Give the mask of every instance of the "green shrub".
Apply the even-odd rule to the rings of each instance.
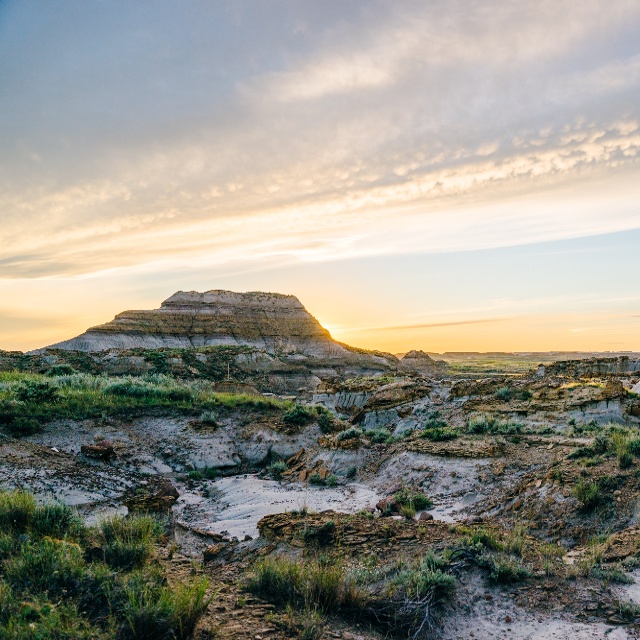
[[[595,566],[591,571],[591,575],[596,578],[610,583],[625,584],[634,584],[634,578],[618,567],[611,567]]]
[[[346,476],[347,479],[353,479],[356,477],[357,473],[358,470],[356,466],[352,466],[347,469]]]
[[[57,400],[59,389],[55,384],[42,380],[24,380],[14,388],[14,392],[17,399],[22,402],[27,403],[39,404],[44,403],[52,403]]]
[[[572,494],[578,501],[582,510],[588,511],[594,509],[599,503],[601,499],[601,494],[599,484],[592,481],[588,481],[584,479],[580,479],[574,486],[572,490]]]
[[[282,477],[283,473],[287,471],[288,469],[287,463],[283,460],[277,460],[269,465],[268,470],[269,474],[276,479],[280,479]]]
[[[148,398],[157,397],[159,394],[157,389],[135,382],[122,381],[111,384],[105,388],[105,393],[111,395],[138,398]]]
[[[313,420],[316,414],[313,410],[302,405],[296,404],[293,408],[283,413],[282,418],[283,423],[293,426],[304,426]]]
[[[204,411],[200,416],[200,422],[213,427],[217,428],[219,425],[217,421],[217,414],[213,411]]]
[[[46,371],[45,375],[48,377],[54,377],[67,376],[72,375],[78,373],[71,365],[67,364],[57,364],[52,366]]]
[[[274,602],[301,607],[311,607],[324,613],[335,612],[342,608],[354,606],[360,602],[360,595],[340,564],[329,565],[314,560],[296,561],[281,557],[268,557],[255,564],[253,575],[248,582],[249,590]]]
[[[30,529],[33,535],[38,536],[49,536],[53,538],[62,538],[66,536],[78,540],[82,539],[85,534],[85,528],[81,520],[75,512],[69,506],[57,503],[38,506],[33,513]]]
[[[17,534],[21,534],[26,532],[30,526],[37,506],[34,497],[25,491],[14,491],[0,492],[0,531],[4,532],[9,531]]]
[[[323,434],[328,434],[332,432],[334,428],[336,423],[334,417],[329,410],[319,405],[315,407],[318,416],[317,420],[320,428]]]
[[[422,425],[422,429],[434,429],[448,427],[445,421],[441,419],[439,411],[435,411],[430,414]]]
[[[620,469],[626,469],[632,466],[634,462],[634,456],[628,451],[622,451],[618,456],[618,463]]]
[[[131,516],[126,518],[115,516],[102,521],[99,526],[104,541],[103,550],[105,562],[112,568],[126,570],[142,567],[152,555],[154,546],[159,540],[163,534],[163,529],[158,520],[150,516]]]
[[[631,454],[635,457],[640,457],[640,438],[634,437],[629,440],[628,445],[628,449]]]
[[[326,479],[322,478],[318,472],[313,472],[308,478],[308,483],[312,485],[321,486],[325,486],[326,484]]]
[[[457,438],[458,436],[457,432],[450,428],[434,427],[435,428],[425,429],[420,432],[419,436],[436,442],[443,441],[449,441]]]
[[[53,596],[59,596],[66,592],[72,592],[77,590],[85,573],[86,569],[82,550],[78,545],[48,538],[44,538],[36,542],[29,542],[22,544],[18,555],[11,558],[5,565],[5,576],[10,585],[17,591],[27,591],[33,593],[46,592]]]
[[[452,598],[456,590],[456,582],[455,577],[446,572],[448,564],[441,558],[429,551],[419,562],[408,569],[401,571],[391,582],[392,590],[397,591],[400,587],[409,597],[421,600],[430,593],[434,603]]]
[[[636,603],[629,601],[626,602],[620,601],[618,603],[618,609],[620,616],[625,622],[630,623],[634,623],[640,621],[640,605]]]
[[[487,564],[490,571],[489,577],[491,581],[500,584],[510,584],[518,582],[531,576],[531,572],[516,559],[508,557],[496,556],[487,559]]]
[[[332,474],[330,474],[326,479],[326,485],[330,487],[334,487],[338,485],[338,479],[336,475]]]
[[[401,506],[409,506],[418,511],[430,508],[433,504],[431,499],[427,495],[420,491],[412,490],[405,487],[394,494],[395,501]]]
[[[368,438],[374,443],[379,444],[386,444],[394,442],[394,436],[387,431],[388,430],[381,428],[369,430],[364,432],[364,435]]]
[[[119,596],[118,612],[124,621],[120,636],[124,640],[155,640],[165,638],[179,640],[186,640],[190,638],[198,620],[209,604],[205,594],[209,584],[206,579],[197,580],[191,584],[168,587],[149,581],[140,576],[133,574],[124,585]]]
[[[497,390],[494,394],[497,399],[504,402],[508,402],[512,399],[514,394],[512,390],[508,387],[502,387]]]
[[[193,469],[188,472],[187,476],[189,480],[196,481],[200,481],[204,479],[204,473],[197,469]]]
[[[488,549],[497,550],[502,549],[502,545],[497,534],[494,530],[482,526],[475,529],[469,529],[465,527],[460,528],[460,532],[467,534],[464,540],[465,546],[476,547],[480,546]]]
[[[495,422],[490,418],[483,414],[484,415],[474,416],[470,417],[468,421],[468,431],[473,434],[484,434],[489,432]]]
[[[349,428],[339,432],[334,437],[337,443],[338,442],[361,437],[363,433],[361,429],[353,426]]]

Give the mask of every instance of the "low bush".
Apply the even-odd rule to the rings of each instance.
[[[14,388],[14,394],[19,401],[26,403],[52,403],[57,400],[59,389],[56,385],[44,380],[24,380]]]
[[[67,364],[57,364],[52,366],[46,371],[45,375],[48,377],[53,377],[68,376],[78,373],[71,365]]]
[[[317,421],[320,428],[323,434],[327,434],[332,433],[334,429],[336,424],[336,420],[329,410],[321,406],[317,406],[316,411],[318,416]]]
[[[364,432],[364,435],[368,438],[374,443],[379,444],[388,444],[394,442],[395,438],[387,430],[382,428],[370,430]]]
[[[159,541],[163,532],[160,524],[150,517],[124,518],[115,517],[104,521],[95,529],[87,529],[68,507],[55,504],[39,506],[29,493],[15,491],[0,493],[0,637],[9,640],[140,640],[161,639],[187,640],[208,603],[206,596],[207,581],[198,579],[188,584],[169,585],[160,566],[147,563],[153,545]],[[111,566],[107,566],[96,557],[96,550],[104,555]]]
[[[433,504],[432,500],[427,495],[420,491],[410,489],[405,487],[394,494],[395,501],[401,506],[409,506],[418,511],[430,508]]]
[[[574,486],[572,490],[572,494],[578,501],[581,509],[587,511],[594,509],[599,503],[601,499],[601,492],[598,483],[584,479],[580,479]]]
[[[169,638],[177,640],[186,640],[190,638],[198,620],[208,605],[206,594],[208,583],[206,579],[200,579],[190,584],[181,585],[172,588],[162,585],[160,581],[149,580],[146,576],[132,574],[117,594],[118,608],[124,623],[121,629],[120,637],[124,640],[156,640],[162,638]]]
[[[200,422],[201,422],[212,427],[218,427],[218,416],[215,411],[203,411],[200,415]]]
[[[447,572],[448,564],[443,559],[429,551],[420,561],[411,567],[400,572],[391,582],[391,589],[395,591],[399,588],[409,596],[420,600],[431,594],[433,604],[452,598],[456,590],[456,579]]]
[[[254,565],[254,572],[247,585],[249,590],[271,601],[301,607],[311,607],[324,613],[336,612],[344,608],[350,608],[360,603],[361,595],[340,564],[329,565],[315,560],[296,561],[281,557],[268,557]]]
[[[103,541],[104,560],[111,568],[128,571],[143,566],[152,555],[154,546],[160,539],[164,533],[162,525],[154,518],[150,516],[131,516],[126,518],[118,517],[113,517],[102,521],[99,526]]]
[[[419,435],[421,438],[425,438],[435,442],[444,441],[449,441],[457,438],[458,436],[457,432],[453,429],[440,427],[435,427],[433,428],[425,429],[420,432]]]
[[[76,544],[46,537],[36,542],[27,542],[20,545],[19,553],[6,562],[4,568],[5,578],[14,590],[20,592],[45,592],[55,597],[68,593],[77,592],[85,572],[85,564],[82,549]]]
[[[342,431],[341,431],[334,436],[335,441],[338,442],[361,437],[363,434],[362,430],[356,427],[351,427]]]
[[[519,561],[514,558],[506,556],[493,556],[485,559],[486,565],[490,572],[489,579],[493,582],[500,584],[512,584],[523,580],[531,576],[531,571]]]
[[[502,387],[497,390],[494,395],[497,399],[505,402],[509,402],[513,398],[514,394],[511,388],[507,387]]]
[[[288,468],[287,463],[283,460],[277,460],[269,465],[268,469],[268,473],[276,479],[281,479],[282,475]]]
[[[292,426],[304,426],[316,418],[316,412],[312,409],[299,404],[296,404],[293,408],[283,413],[282,418],[283,423]]]
[[[308,483],[312,485],[319,486],[325,486],[326,484],[326,479],[321,476],[318,472],[313,472],[308,478]]]

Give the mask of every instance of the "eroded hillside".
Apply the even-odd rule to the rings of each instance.
[[[201,638],[501,638],[635,638],[639,616],[640,521],[640,378],[633,366],[599,366],[600,376],[571,365],[515,376],[463,379],[398,367],[352,375],[331,371],[311,389],[281,398],[278,385],[240,358],[254,352],[236,348],[205,358],[206,350],[175,358],[164,350],[140,352],[137,375],[114,375],[106,355],[67,352],[67,358],[7,355],[0,381],[0,488],[32,491],[38,501],[68,504],[90,526],[107,518],[149,514],[163,523],[165,534],[153,542],[153,556],[172,584],[185,583],[192,573],[205,578],[212,600],[198,619],[194,634]],[[82,625],[92,625],[107,637],[126,637],[89,615],[79,610]],[[93,575],[107,548],[98,535],[86,571]],[[8,561],[0,560],[5,581],[15,593],[24,593],[7,578]],[[191,355],[197,363],[192,374],[183,368]],[[117,607],[109,615],[114,621],[121,615]]]

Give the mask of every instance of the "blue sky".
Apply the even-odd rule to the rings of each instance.
[[[242,2],[26,2],[0,1],[0,309],[0,348],[26,349],[68,337],[127,308],[152,308],[176,289],[265,289],[295,294],[339,339],[358,345],[393,350],[640,349],[640,286],[634,261],[640,247],[640,5],[635,1],[495,1],[365,2],[257,0]]]

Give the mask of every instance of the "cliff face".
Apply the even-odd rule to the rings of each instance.
[[[260,292],[242,293],[214,290],[206,292],[178,292],[163,302],[158,310],[146,311],[127,311],[118,315],[111,322],[91,328],[80,336],[51,346],[57,349],[93,352],[111,349],[130,349],[183,348],[222,345],[242,345],[254,347],[272,353],[296,353],[316,357],[339,357],[349,353],[344,347],[334,341],[330,335],[304,307],[295,296]]]

